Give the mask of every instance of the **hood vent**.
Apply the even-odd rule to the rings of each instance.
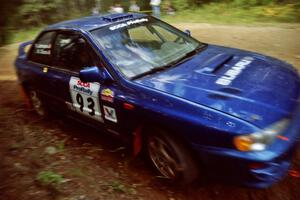
[[[208,97],[215,100],[228,100],[230,97],[227,96],[222,94],[209,94]]]
[[[226,88],[221,88],[218,90],[219,92],[211,94],[208,95],[209,98],[217,100],[227,100],[231,98],[229,95],[237,95],[241,93],[242,91],[240,89],[231,87],[224,87]]]
[[[208,74],[213,74],[218,70],[227,62],[231,59],[232,59],[233,55],[224,53],[220,53],[213,56],[209,59],[203,63],[199,66],[200,69],[195,72],[201,73]]]
[[[221,92],[226,93],[234,95],[240,94],[242,91],[240,89],[232,87],[225,87],[218,90]]]
[[[106,16],[102,17],[103,20],[109,22],[114,22],[123,20],[128,19],[134,18],[133,17],[133,15],[131,14],[124,14],[120,13],[122,14],[116,13],[118,14],[113,14]]]

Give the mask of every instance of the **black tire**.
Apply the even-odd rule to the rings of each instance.
[[[157,171],[159,172],[161,176],[173,182],[175,181],[178,185],[185,185],[189,184],[193,182],[198,178],[200,169],[198,164],[195,160],[192,153],[176,136],[166,132],[160,129],[152,129],[147,133],[146,145],[146,149],[149,160]]]
[[[28,95],[30,102],[31,105],[34,110],[38,115],[42,117],[46,117],[48,113],[46,109],[46,108],[45,104],[41,97],[37,91],[31,88],[27,90]]]

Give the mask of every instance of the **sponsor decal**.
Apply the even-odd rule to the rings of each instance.
[[[80,91],[89,95],[92,95],[93,93],[93,92],[90,88],[90,83],[86,83],[82,82],[79,80],[78,79],[76,85],[73,85],[73,89],[77,91]]]
[[[244,69],[251,63],[252,63],[253,59],[252,57],[245,57],[238,62],[230,69],[221,77],[216,81],[216,84],[221,85],[222,85],[226,86],[231,84],[233,80],[235,80],[238,75],[241,74]]]
[[[148,22],[148,19],[146,18],[140,18],[142,19],[131,20],[124,23],[122,23],[109,27],[109,29],[113,31],[121,28],[129,26],[135,24],[144,22]]]
[[[101,92],[101,99],[105,101],[107,101],[113,103],[114,99],[114,93],[111,89],[107,88],[105,90],[104,88]]]
[[[113,122],[117,123],[117,118],[115,109],[107,106],[103,106],[104,114],[105,119],[106,119]]]
[[[69,38],[67,39],[61,39],[59,42],[59,44],[61,47],[67,45],[65,44],[69,44],[72,40]]]
[[[86,88],[90,88],[90,83],[89,82],[85,83],[80,81],[79,79],[77,82],[78,87],[79,86],[81,86]]]
[[[48,45],[44,44],[35,44],[35,53],[37,54],[46,55],[50,55],[51,53],[51,49],[50,51],[51,47],[51,44]]]
[[[51,44],[35,44],[35,48],[44,49],[50,49],[51,48]]]

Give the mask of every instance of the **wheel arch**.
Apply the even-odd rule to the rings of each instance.
[[[175,179],[176,183],[180,185],[185,185],[193,182],[199,178],[199,174],[204,181],[206,178],[203,179],[205,173],[202,173],[206,170],[202,165],[201,159],[198,157],[197,152],[193,149],[189,143],[186,138],[173,128],[160,123],[153,124],[145,123],[141,130],[141,139],[143,143],[143,151],[147,156],[147,160],[151,162],[150,156],[148,151],[149,151],[148,147],[149,143],[148,142],[148,137],[151,141],[150,137],[151,131],[156,130],[154,133],[155,137],[159,136],[161,135],[163,140],[168,142],[174,149],[175,146],[174,153],[178,156],[177,158],[182,161],[179,162],[185,163],[182,166],[183,172],[180,176],[179,179]],[[169,179],[172,180],[174,179]]]
[[[181,133],[170,126],[157,122],[152,123],[146,122],[142,123],[141,123],[134,129],[133,136],[133,144],[132,142],[133,147],[134,157],[135,157],[141,152],[145,150],[146,142],[146,141],[151,129],[158,129],[172,137],[173,137],[183,145],[193,156],[193,157],[198,158],[200,158],[196,160],[201,164],[201,159],[198,155],[196,151],[191,146],[188,140],[180,134]]]

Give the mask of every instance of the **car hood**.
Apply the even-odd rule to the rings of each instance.
[[[255,53],[236,49],[223,47],[213,45],[209,45],[203,51],[183,63],[177,65],[165,71],[152,74],[134,81],[145,86],[159,90],[176,96],[220,111],[252,123],[262,128],[275,122],[289,115],[299,101],[300,87],[300,81],[297,71],[290,65],[282,61],[269,57]]]

